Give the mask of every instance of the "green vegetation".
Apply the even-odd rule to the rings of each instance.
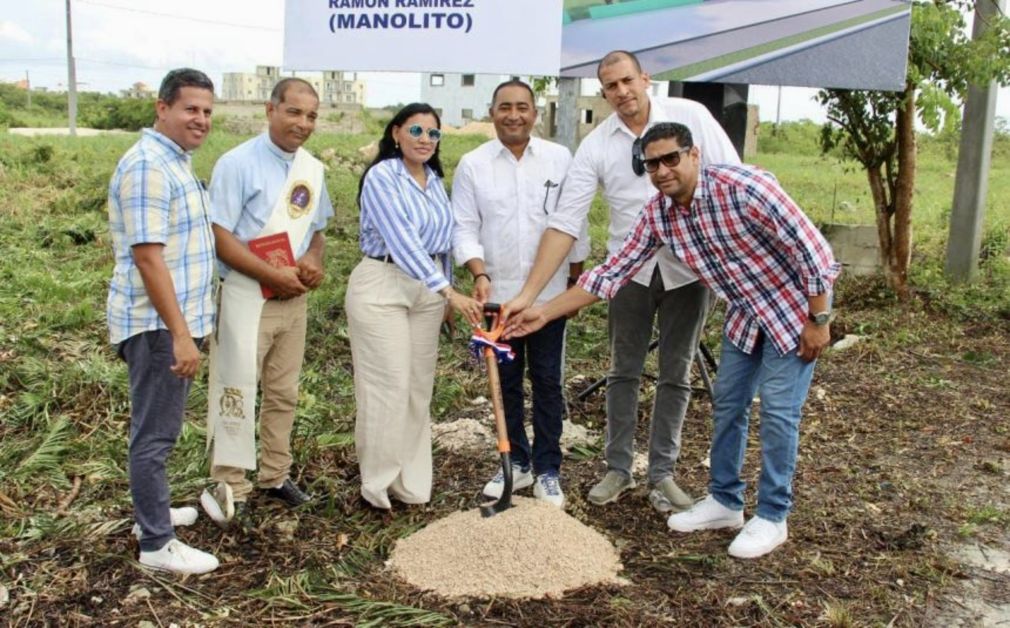
[[[958,102],[965,102],[969,85],[1007,85],[1010,81],[1010,57],[1005,54],[1010,35],[1010,20],[998,10],[996,5],[965,0],[913,0],[907,73],[904,88],[897,93],[859,90],[828,89],[818,92],[818,101],[824,106],[829,124],[825,125],[821,140],[826,151],[833,151],[864,169],[874,203],[879,248],[886,278],[901,297],[909,296],[909,282],[913,257],[912,214],[919,184],[919,172],[916,124],[921,123],[931,132],[950,138],[961,117]],[[969,37],[965,17],[974,8],[987,27]]]
[[[28,92],[7,83],[0,83],[0,127],[67,127],[67,94],[45,92],[33,90],[31,94],[31,107],[28,107]],[[83,92],[78,95],[78,125],[84,128],[138,130],[150,125],[153,119],[153,99],[125,99],[111,95],[92,92]]]
[[[104,302],[111,261],[105,210],[107,181],[117,159],[134,140],[130,135],[95,138],[0,138],[0,238],[6,252],[0,268],[0,332],[6,357],[0,377],[0,409],[8,418],[0,429],[0,482],[9,474],[28,479],[31,485],[65,485],[69,476],[94,473],[117,481],[109,495],[125,504],[125,481],[116,444],[126,413],[125,373],[105,341]],[[299,430],[315,444],[300,449],[304,459],[351,431],[353,411],[346,326],[341,315],[345,278],[360,256],[356,246],[357,215],[354,203],[361,160],[356,149],[375,138],[365,134],[357,136],[315,135],[307,147],[315,152],[333,148],[338,163],[358,163],[359,168],[331,167],[326,177],[338,215],[329,228],[327,265],[331,279],[312,298],[310,351],[306,364],[304,400],[299,409]],[[946,153],[940,140],[925,140],[915,213],[917,241],[912,278],[920,291],[939,297],[938,306],[966,320],[1006,312],[1010,277],[1010,165],[1004,158],[993,165],[982,265],[984,280],[970,287],[951,289],[941,275],[955,161]],[[811,123],[784,124],[774,135],[767,124],[761,131],[761,142],[770,148],[752,160],[776,174],[816,222],[873,223],[873,209],[862,174],[829,156],[818,156]],[[594,326],[602,324],[601,307],[584,314],[583,326],[571,332],[570,360],[574,365],[591,364],[604,348]],[[216,157],[245,138],[216,132],[198,153],[194,164],[199,176],[208,179]],[[434,397],[437,415],[458,409],[472,390],[446,374]],[[195,473],[185,480],[199,483],[202,452],[198,426],[188,441],[185,436],[175,463]],[[447,136],[442,150],[449,177],[460,156],[483,140],[471,136]],[[601,258],[606,238],[606,209],[598,200],[591,213],[596,258]],[[443,344],[441,364],[451,371],[459,363],[460,342]],[[190,404],[195,416],[202,416],[203,390],[199,384]],[[1010,139],[1001,135],[997,145],[1005,145]]]
[[[327,281],[310,299],[309,337],[295,435],[296,470],[324,500],[318,511],[302,516],[300,534],[286,546],[261,508],[262,536],[238,545],[203,521],[193,534],[205,545],[220,537],[219,551],[244,565],[224,577],[179,584],[137,571],[130,561],[130,512],[125,460],[128,407],[126,371],[108,344],[103,312],[112,260],[105,211],[107,182],[118,158],[136,138],[129,134],[87,138],[25,138],[0,135],[0,462],[0,579],[17,594],[47,590],[53,621],[70,609],[90,608],[105,620],[134,580],[163,589],[156,599],[196,622],[227,622],[252,609],[299,623],[335,618],[365,626],[498,622],[521,611],[503,601],[450,606],[397,585],[381,568],[395,541],[441,515],[468,505],[467,496],[490,468],[492,455],[471,462],[439,452],[433,504],[383,518],[357,504],[353,450],[353,381],[343,302],[346,278],[359,259],[355,197],[363,160],[357,149],[375,140],[384,120],[367,117],[367,134],[314,136],[307,147],[328,162],[327,182],[337,215],[327,230]],[[878,416],[901,435],[926,435],[935,423],[905,409],[927,394],[929,406],[952,408],[940,427],[969,413],[946,399],[963,391],[950,364],[984,376],[1004,368],[1006,358],[1000,344],[964,345],[963,326],[997,326],[1009,320],[1010,166],[1005,133],[1001,134],[992,171],[983,278],[977,285],[952,290],[940,275],[955,164],[946,138],[923,138],[915,216],[916,232],[912,282],[926,309],[944,317],[926,326],[923,311],[899,305],[879,281],[844,279],[840,287],[842,317],[850,302],[878,313],[840,320],[839,329],[871,337],[849,371],[845,359],[828,359],[817,381],[829,389],[828,401],[818,400],[804,432],[805,447],[901,447],[890,432],[874,432]],[[577,593],[562,604],[546,601],[522,609],[555,622],[593,625],[663,623],[652,608],[677,577],[705,581],[693,599],[677,594],[684,612],[724,618],[727,623],[813,624],[821,610],[833,625],[853,625],[871,607],[872,622],[885,623],[904,603],[916,604],[947,575],[931,553],[909,567],[910,553],[857,563],[863,549],[814,556],[807,548],[829,517],[848,539],[866,539],[867,532],[845,517],[865,518],[848,500],[879,500],[885,477],[904,494],[920,495],[894,476],[866,472],[881,467],[872,450],[865,466],[836,451],[804,459],[804,507],[797,542],[784,563],[769,562],[753,573],[714,553],[715,536],[673,544],[665,535],[643,540],[621,530],[632,522],[594,510],[588,515],[573,489],[574,515],[622,540],[629,577],[640,589]],[[806,122],[761,128],[761,152],[753,161],[771,170],[817,222],[872,222],[874,213],[862,173],[818,152],[816,131]],[[433,408],[436,421],[459,417],[473,397],[486,394],[483,374],[468,367],[463,329],[441,343]],[[190,502],[207,481],[204,449],[205,377],[200,377],[189,400],[189,418],[169,465],[174,496]],[[581,312],[568,331],[568,371],[595,379],[606,370],[605,308],[598,305]],[[909,589],[835,601],[817,598],[817,591],[783,593],[781,605],[767,603],[781,592],[759,583],[769,575],[778,583],[815,581],[817,588],[859,572],[878,583],[903,578]],[[952,504],[958,526],[981,536],[1008,524],[1005,503]],[[207,179],[218,156],[248,137],[215,131],[194,160],[198,175]],[[586,446],[566,460],[566,471],[585,485],[598,465],[600,446]],[[708,408],[693,403],[685,456],[703,457]],[[910,382],[904,372],[922,359],[905,356],[899,369],[885,359],[889,352],[920,351],[942,366]],[[446,135],[442,149],[449,177],[461,155],[484,141],[481,137]],[[607,214],[598,200],[591,213],[595,260],[603,257]],[[85,598],[76,600],[73,583],[52,583],[85,564],[93,581]],[[1005,403],[979,392],[969,414],[1001,416]],[[1005,430],[994,420],[991,429],[963,428],[972,438],[1005,441]],[[724,605],[721,584],[744,587],[741,607]],[[602,401],[575,419],[599,430]],[[682,471],[695,488],[704,486],[704,470],[692,463]],[[921,541],[891,540],[903,519],[880,533],[880,547]],[[856,397],[881,405],[850,416],[848,402]],[[951,349],[921,348],[937,336],[950,339]],[[120,617],[152,617],[142,605]],[[714,344],[719,324],[711,322],[708,343]],[[850,579],[841,590],[866,592]],[[923,496],[923,512],[939,507]],[[1001,482],[1000,474],[990,470],[984,476]],[[968,442],[961,433],[948,442]],[[17,572],[17,584],[2,580]]]

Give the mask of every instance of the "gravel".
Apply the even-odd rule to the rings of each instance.
[[[446,598],[475,597],[541,598],[561,596],[565,591],[589,585],[605,583],[625,583],[617,574],[623,569],[618,551],[607,538],[559,509],[542,501],[515,496],[512,509],[485,519],[476,509],[454,513],[397,542],[388,564],[407,582],[420,589],[434,592]]]

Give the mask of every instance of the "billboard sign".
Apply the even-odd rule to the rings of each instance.
[[[911,0],[564,0],[561,76],[595,78],[597,62],[610,50],[627,50],[635,53],[646,71],[658,80],[713,82],[888,90],[899,90],[904,88],[911,12]]]
[[[562,0],[285,0],[284,68],[296,70],[323,70],[449,72],[503,74],[558,75],[561,54]]]

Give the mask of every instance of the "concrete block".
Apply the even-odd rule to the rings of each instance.
[[[849,225],[830,223],[821,227],[822,232],[830,244],[836,259],[843,265],[845,273],[856,275],[867,275],[877,273],[881,271],[877,229],[875,225]]]

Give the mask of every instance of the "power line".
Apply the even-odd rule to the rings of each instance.
[[[120,11],[154,16],[186,21],[210,24],[220,26],[258,30],[269,32],[281,32],[281,29],[249,24],[241,24],[230,22],[213,20],[145,10],[105,3],[92,0],[77,0],[79,3],[107,8]]]
[[[43,63],[56,62],[63,63],[66,61],[61,58],[23,58],[19,59],[0,59],[0,63],[14,64],[29,63]]]
[[[77,61],[81,61],[94,64],[141,69],[160,70],[168,70],[176,66],[152,66],[144,65],[101,60],[76,57]]]

